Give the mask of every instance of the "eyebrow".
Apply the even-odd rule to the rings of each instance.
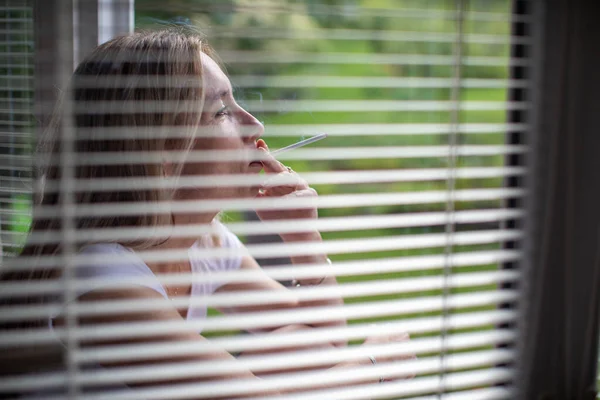
[[[216,101],[224,98],[230,96],[230,90],[228,89],[224,89],[226,90],[221,90],[223,91],[209,93],[206,97],[206,100],[211,101]]]

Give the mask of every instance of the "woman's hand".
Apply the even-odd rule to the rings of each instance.
[[[353,361],[341,362],[335,365],[326,363],[319,365],[291,367],[284,369],[275,369],[268,371],[253,371],[255,375],[266,378],[273,374],[282,373],[288,373],[304,371],[322,371],[328,369],[342,369],[355,368],[361,366],[367,367],[373,365],[371,359],[365,357]],[[320,343],[320,344],[292,346],[285,347],[267,350],[257,350],[247,351],[239,355],[237,359],[244,359],[242,358],[263,355],[284,354],[289,353],[290,357],[294,357],[296,352],[307,351],[332,350],[336,348],[332,343]],[[409,341],[409,334],[404,332],[403,333],[387,335],[380,335],[366,338],[362,346],[375,346]],[[376,357],[376,363],[382,365],[389,363],[397,363],[416,359],[416,355],[412,354],[403,354],[394,356],[386,355]],[[307,325],[296,324],[277,329],[268,334],[278,334],[310,330],[315,329]],[[410,379],[415,377],[414,372],[409,374],[384,376],[380,377],[387,381]],[[372,380],[371,378],[368,380],[354,382],[357,384],[364,383],[375,383],[379,382],[379,378]],[[335,387],[339,385],[323,385],[319,388]],[[316,330],[314,334],[319,334]]]
[[[312,351],[332,349],[337,348],[331,343],[318,343],[320,344],[302,345],[292,345],[266,350],[251,350],[240,353],[237,358],[239,359],[243,359],[250,356],[267,355],[291,353],[302,351]],[[320,365],[307,367],[308,366],[299,367],[279,368],[272,370],[254,371],[254,374],[260,377],[263,377],[279,373],[286,373],[306,371],[313,371],[320,370],[332,367],[333,363]],[[292,324],[271,331],[267,335],[276,334],[274,335],[302,331],[314,330],[314,328],[307,325],[299,324]]]
[[[401,332],[403,333],[381,336],[369,337],[365,339],[363,346],[378,345],[382,345],[390,343],[407,342],[411,339],[407,332]],[[395,356],[378,356],[374,358],[378,364],[383,364],[393,362],[416,360],[417,358],[415,354],[411,353],[409,354],[403,354]],[[415,377],[415,373],[410,373],[412,374],[397,376],[384,376],[383,379],[387,380],[410,379]]]
[[[257,141],[257,148],[262,150],[266,153],[266,158],[263,162],[263,168],[268,177],[269,177],[256,198],[279,198],[283,203],[286,199],[295,198],[304,198],[308,199],[318,197],[317,192],[308,186],[308,183],[292,170],[284,165],[273,157],[269,152],[268,147],[262,138]],[[309,206],[305,208],[289,209],[283,209],[257,210],[257,214],[261,220],[265,221],[269,220],[288,219],[314,219],[318,218],[317,208],[313,206]],[[288,241],[311,240],[320,239],[320,234],[316,231],[310,231],[306,232],[298,232],[282,234],[281,236],[284,241]]]
[[[269,178],[257,197],[262,198],[272,197],[277,199],[283,204],[287,199],[298,198],[304,198],[310,204],[310,199],[316,200],[317,194],[315,190],[309,187],[307,182],[301,178],[297,174],[274,158],[270,153],[264,140],[260,139],[257,142],[257,148],[265,152],[266,157],[263,163],[264,170]],[[317,208],[308,203],[306,207],[290,209],[275,208],[267,210],[257,210],[257,214],[261,220],[293,219],[314,220],[318,218]],[[278,233],[284,242],[304,242],[306,248],[310,250],[310,243],[317,243],[322,241],[321,234],[316,229],[298,228],[297,231]],[[291,263],[296,265],[319,264],[326,265],[330,263],[326,254],[315,254],[310,251],[305,254],[290,254]],[[303,285],[337,286],[337,280],[325,267],[322,273],[310,278],[305,278],[299,281]],[[343,306],[343,298],[338,296],[300,302],[297,307]],[[345,317],[323,322],[313,324],[312,327],[323,327],[346,326]],[[335,344],[339,346],[346,345],[344,340]]]

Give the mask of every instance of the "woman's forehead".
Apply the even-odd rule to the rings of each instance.
[[[205,88],[205,94],[207,99],[218,99],[223,97],[226,95],[231,93],[231,85],[229,79],[213,59],[202,52],[203,83]]]

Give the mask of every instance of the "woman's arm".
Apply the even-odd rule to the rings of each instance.
[[[240,269],[248,271],[251,270],[259,274],[259,278],[250,282],[239,282],[226,284],[217,289],[216,293],[225,292],[271,291],[280,293],[279,301],[266,304],[250,305],[245,305],[241,304],[235,307],[221,308],[219,310],[225,313],[236,313],[268,311],[301,307],[341,306],[343,303],[342,299],[338,297],[331,299],[308,301],[299,301],[297,297],[294,293],[295,288],[289,289],[278,282],[269,277],[258,264],[255,259],[250,256],[245,256],[242,260]],[[311,324],[306,324],[311,327],[345,326],[345,320],[336,320],[338,319],[324,322]],[[326,276],[320,286],[335,286],[337,283],[334,276]],[[262,329],[249,330],[252,332],[263,332],[284,328],[280,325],[277,325]],[[336,346],[345,345],[345,341],[341,342],[336,342]],[[296,262],[307,262],[302,259]]]
[[[317,285],[320,287],[328,287],[333,291],[338,284],[336,277],[327,270],[329,261],[327,255],[323,254],[319,255],[304,255],[291,257],[292,264],[321,264],[325,265],[320,276],[308,279],[297,279],[299,287]],[[316,231],[311,233],[282,236],[285,242],[291,243],[296,242],[302,242],[309,246],[314,243],[322,242],[321,234]],[[304,307],[337,306],[343,306],[344,302],[342,296],[337,296],[320,300],[306,301],[299,302],[298,307]],[[345,319],[332,319],[332,320],[320,323],[311,324],[311,326],[318,327],[344,326],[347,324]]]
[[[241,295],[244,292],[256,291],[279,292],[278,301],[265,304],[247,305],[241,304],[234,307],[227,307],[219,308],[219,310],[225,313],[258,312],[290,308],[295,308],[300,304],[294,293],[278,282],[268,276],[265,272],[251,256],[244,256],[241,261],[240,270],[245,271],[253,271],[257,276],[252,281],[244,282],[233,282],[227,283],[218,288],[214,293],[233,292],[240,292]]]
[[[239,361],[231,354],[200,335],[191,328],[185,328],[184,319],[176,309],[169,306],[170,301],[151,289],[143,287],[133,287],[126,290],[96,290],[80,296],[79,301],[97,303],[97,310],[108,309],[103,302],[130,300],[165,302],[164,306],[145,311],[129,311],[125,308],[120,314],[103,314],[91,316],[82,316],[77,323],[88,328],[105,328],[111,325],[121,327],[142,322],[150,322],[168,325],[170,323],[182,326],[181,330],[162,334],[121,337],[116,336],[110,339],[97,340],[81,339],[78,344],[83,348],[100,350],[102,346],[134,346],[122,352],[129,357],[136,353],[135,346],[143,344],[150,345],[154,344],[159,345],[189,343],[191,348],[197,344],[203,344],[208,350],[201,353],[189,350],[184,354],[150,358],[138,349],[139,359],[124,358],[101,362],[102,366],[118,373],[117,369],[124,368],[127,373],[134,367],[154,367],[158,369],[163,365],[165,369],[164,379],[141,380],[125,373],[116,383],[122,383],[134,388],[151,388],[158,385],[165,386],[194,383],[213,382],[217,381],[235,388],[242,387],[246,383],[261,380],[254,371],[246,368],[240,368]],[[199,362],[209,368],[217,362],[230,362],[232,366],[213,374],[186,374],[185,363],[195,368]],[[241,389],[239,393],[226,398],[266,398],[284,393],[280,391],[255,391],[247,395]],[[370,360],[365,359],[339,363],[329,367],[335,369],[370,365]],[[170,365],[181,363],[181,377],[167,377],[166,368]],[[273,333],[293,332],[297,330],[316,329],[305,326],[289,326]],[[312,390],[320,388],[334,388],[338,384],[327,384],[310,387],[305,387],[301,390]],[[406,339],[393,336],[389,336],[378,340],[393,342]],[[378,379],[365,379],[355,383],[376,383]],[[262,368],[259,372],[262,376],[270,373]],[[212,399],[224,399],[225,396],[208,396]],[[296,348],[284,349],[293,352]],[[62,325],[60,318],[56,325]],[[284,372],[279,369],[271,372]],[[285,372],[294,372],[293,368]],[[393,357],[390,361],[401,358]],[[207,399],[206,395],[198,398]],[[304,348],[296,350],[310,350]]]
[[[318,196],[317,192],[309,186],[307,182],[292,170],[274,158],[270,153],[265,141],[260,138],[257,142],[257,148],[265,151],[266,157],[263,161],[264,171],[270,178],[256,197],[263,198],[279,198],[283,204],[288,199],[306,199],[307,204]],[[309,286],[317,284],[321,286],[328,286],[332,291],[337,284],[337,279],[327,270],[328,258],[326,254],[299,254],[290,258],[294,265],[307,264],[320,264],[324,266],[319,276],[297,280],[301,286]],[[290,227],[294,226],[294,220],[303,221],[309,221],[318,219],[318,210],[314,207],[308,206],[304,208],[292,209],[287,208],[264,210],[257,210],[257,214],[261,220],[290,220]],[[305,243],[307,248],[313,244],[322,242],[321,233],[315,230],[294,231],[287,230],[279,235],[285,243]],[[298,307],[343,306],[343,300],[340,296],[326,299],[298,303]],[[327,322],[317,323],[311,326],[319,327],[342,326],[346,325],[346,319],[336,319]]]
[[[137,360],[123,359],[100,363],[106,368],[159,366],[165,364],[196,362],[208,363],[216,361],[228,361],[234,363],[238,362],[235,357],[223,349],[213,344],[191,328],[183,328],[171,333],[125,337],[116,337],[111,339],[97,340],[80,340],[79,346],[90,349],[110,345],[170,344],[185,343],[192,345],[202,343],[208,346],[209,350],[201,353],[188,352],[184,355],[174,355],[157,358],[150,358],[144,357]],[[126,308],[121,314],[102,314],[91,316],[82,316],[77,322],[82,326],[100,328],[112,325],[121,326],[143,322],[154,322],[164,324],[182,324],[186,321],[175,308],[169,306],[170,301],[166,299],[160,294],[151,289],[140,286],[133,286],[126,290],[94,290],[79,297],[79,302],[91,302],[98,303],[98,310],[109,308],[106,302],[130,300],[161,302],[165,302],[164,306],[149,310],[128,312]],[[146,381],[125,378],[119,382],[131,387],[145,387],[159,385],[172,385],[184,383],[236,380],[241,379],[259,380],[251,371],[237,368],[236,372],[221,372],[211,375],[193,376]],[[236,395],[235,398],[255,397],[260,398],[271,395],[278,394],[278,392],[253,393],[251,396]],[[63,318],[56,318],[54,326],[64,325]],[[123,354],[131,355],[131,350]],[[218,396],[213,398],[224,399]]]

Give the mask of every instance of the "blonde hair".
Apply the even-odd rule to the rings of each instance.
[[[71,88],[64,94],[72,99],[75,140],[73,157],[82,158],[88,153],[118,152],[124,155],[122,165],[83,165],[75,160],[75,179],[89,179],[136,177],[141,179],[164,176],[163,163],[127,163],[127,156],[139,152],[178,151],[185,155],[193,144],[200,121],[204,100],[201,52],[207,55],[221,65],[213,50],[200,35],[176,28],[164,30],[134,33],[116,38],[99,46],[79,64],[72,76]],[[172,190],[156,189],[130,190],[75,192],[75,204],[82,205],[133,202],[143,204],[152,204],[171,199]],[[75,220],[76,229],[96,229],[122,227],[146,227],[150,229],[170,223],[171,215],[150,212],[142,215],[120,216],[84,216]],[[38,172],[46,182],[59,182],[62,178],[62,169],[53,162],[61,153],[61,133],[65,123],[62,109],[58,106],[54,118],[45,132],[38,149],[39,155],[50,160],[47,167]],[[51,235],[61,229],[61,221],[57,218],[34,218],[30,232]],[[1,280],[47,279],[53,276],[53,270],[32,269],[27,272],[6,272]],[[60,253],[60,243],[37,244],[26,244],[21,256],[38,256]],[[38,204],[45,206],[58,206],[62,201],[60,192],[49,191],[38,196]],[[96,128],[127,129],[135,129],[135,138],[103,137],[102,130]],[[113,108],[98,113],[98,105],[108,103],[135,102],[136,111]],[[122,244],[139,249],[153,246],[162,238],[141,239]],[[145,104],[165,101],[172,105],[164,109],[145,108]],[[182,162],[172,168],[176,177],[182,170]],[[177,104],[185,104],[179,111]],[[88,243],[77,243],[81,246]]]

